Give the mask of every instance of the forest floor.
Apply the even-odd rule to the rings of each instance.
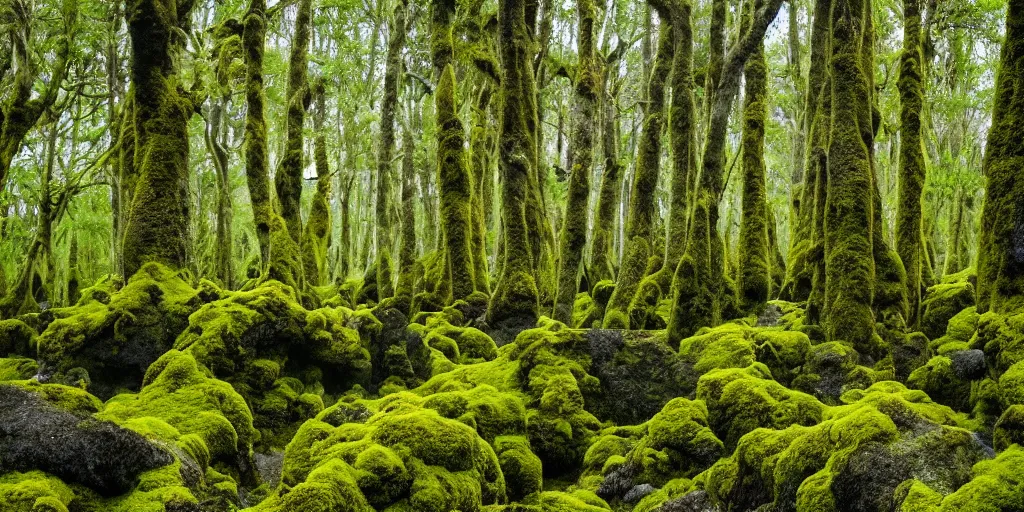
[[[326,287],[313,310],[303,307],[290,288],[273,281],[233,293],[205,280],[193,284],[158,264],[150,264],[125,284],[109,278],[86,290],[76,306],[0,321],[0,430],[0,510],[7,511],[501,511],[843,511],[1024,511],[1024,418],[1024,314],[975,313],[973,275],[965,271],[928,290],[920,333],[906,334],[879,324],[877,340],[865,348],[824,340],[819,328],[805,323],[803,305],[774,301],[758,316],[734,320],[669,346],[664,330],[626,331],[574,328],[542,317],[534,327],[518,333],[488,332],[481,305],[460,302],[441,311],[408,316],[387,302],[367,307],[358,287]],[[575,328],[603,316],[603,298],[581,294],[576,300]]]

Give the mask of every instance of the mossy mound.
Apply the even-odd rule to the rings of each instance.
[[[187,325],[189,315],[200,307],[204,297],[179,274],[155,262],[144,265],[120,290],[109,280],[85,290],[76,306],[51,310],[52,318],[39,335],[37,356],[57,378],[75,368],[85,369],[91,379],[90,391],[101,397],[109,397],[123,389],[137,390],[146,369],[173,345],[174,339]]]
[[[452,391],[424,397],[406,391],[370,401],[355,398],[344,400],[303,424],[285,452],[282,485],[274,495],[252,510],[371,510],[371,506],[379,510],[478,510],[482,504],[502,503],[507,499],[506,482],[498,454],[479,432],[499,438],[509,435],[522,435],[525,430],[525,410],[514,398],[503,396],[491,387],[465,391]],[[528,447],[502,441],[503,453],[525,449],[528,453]],[[520,482],[530,480],[520,473]]]
[[[938,284],[928,289],[922,302],[923,312],[921,320],[921,330],[930,338],[938,338],[945,334],[950,320],[956,315],[967,308],[974,307],[976,294],[974,285],[968,280]]]
[[[175,341],[175,349],[190,354],[217,377],[230,383],[249,403],[255,415],[255,426],[263,432],[261,444],[283,447],[301,422],[312,417],[324,408],[323,393],[337,394],[355,385],[369,386],[371,365],[368,348],[381,331],[382,325],[368,309],[352,310],[342,307],[307,310],[294,299],[289,288],[276,281],[268,281],[249,291],[225,292],[223,297],[206,304],[190,317],[188,326]]]
[[[986,448],[966,427],[970,426],[965,417],[944,406],[931,402],[924,393],[907,389],[897,382],[882,382],[864,390],[849,391],[842,396],[843,405],[827,408],[820,423],[812,426],[791,425],[783,429],[756,429],[741,438],[732,456],[721,460],[691,481],[676,481],[638,506],[636,510],[655,510],[655,506],[674,501],[681,504],[688,497],[736,510],[890,510],[898,506],[897,489],[905,482],[915,478],[944,493],[952,492],[971,480],[970,467],[988,456]]]
[[[673,478],[681,476],[693,476],[711,466],[724,452],[723,445],[709,426],[708,411],[703,401],[675,398],[649,421],[639,426],[626,429],[608,428],[586,453],[585,466],[601,477],[589,477],[586,473],[579,483],[585,488],[600,484],[594,489],[601,498],[614,503],[634,503],[649,489],[660,487]]]

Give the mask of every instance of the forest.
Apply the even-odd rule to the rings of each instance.
[[[1024,512],[1024,0],[0,0],[0,512]]]

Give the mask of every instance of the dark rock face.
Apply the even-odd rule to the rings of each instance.
[[[650,484],[644,484],[638,485],[629,490],[623,498],[624,503],[634,503],[639,501],[648,495],[656,491],[656,489]]]
[[[964,380],[978,380],[983,378],[987,369],[985,359],[985,353],[981,350],[975,349],[955,352],[950,355],[954,372],[957,377]]]
[[[717,512],[721,509],[713,504],[707,492],[703,490],[698,490],[687,494],[683,497],[668,501],[660,508],[660,512]]]
[[[140,473],[172,463],[172,455],[151,444],[140,435],[111,423],[73,414],[48,403],[37,395],[14,386],[0,384],[0,471],[27,471],[37,469],[56,475],[65,481],[82,484],[105,496],[112,496],[125,493],[134,487]]]
[[[675,397],[688,395],[695,388],[696,376],[689,364],[681,361],[677,354],[661,339],[654,337],[636,337],[626,340],[622,331],[610,330],[589,330],[585,335],[593,364],[590,372],[601,381],[601,397],[587,397],[587,409],[602,420],[610,420],[620,425],[641,423],[656,415],[667,402]]]

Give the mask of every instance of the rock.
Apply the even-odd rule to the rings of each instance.
[[[4,454],[0,462],[0,472],[9,471],[43,470],[68,482],[82,484],[105,496],[112,496],[132,490],[140,473],[169,464],[174,460],[169,453],[151,444],[137,433],[85,415],[76,415],[48,403],[35,394],[15,386],[0,385],[0,453]]]
[[[667,502],[661,506],[660,512],[717,512],[721,509],[713,504],[707,492],[703,490],[691,492],[682,497]]]
[[[652,493],[656,490],[651,484],[642,484],[632,487],[623,498],[624,503],[634,503],[639,501],[646,496]]]
[[[984,377],[987,368],[985,360],[985,353],[981,350],[974,349],[970,350],[960,351],[950,354],[953,370],[957,377],[966,380],[978,380]]]

